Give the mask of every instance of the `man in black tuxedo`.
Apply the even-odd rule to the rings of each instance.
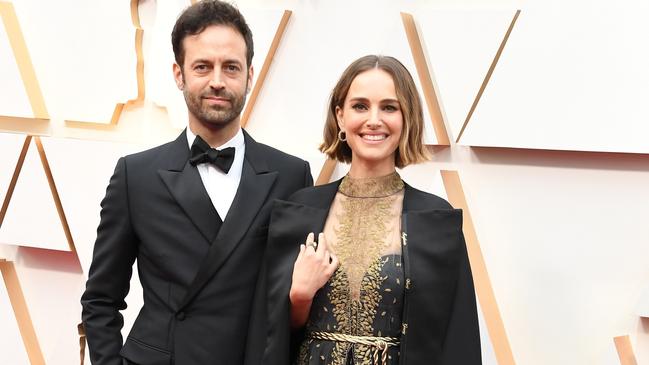
[[[284,199],[300,188],[313,185],[308,163],[255,141],[240,127],[240,114],[252,83],[253,69],[251,65],[253,50],[252,35],[244,19],[236,8],[220,1],[204,0],[186,9],[178,19],[171,36],[176,60],[173,69],[177,85],[183,92],[189,111],[189,127],[175,141],[119,160],[102,203],[101,218],[86,290],[82,297],[83,319],[92,362],[96,365],[138,364],[143,365],[243,364],[255,284],[265,247],[271,202],[276,198]],[[143,288],[144,304],[124,344],[120,332],[124,319],[119,311],[126,308],[125,297],[128,293],[133,264],[136,259],[140,281]]]

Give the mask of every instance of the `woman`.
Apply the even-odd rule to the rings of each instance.
[[[423,143],[423,114],[420,100],[411,76],[402,64],[392,57],[365,56],[352,63],[342,75],[331,95],[321,151],[339,161],[351,163],[349,173],[342,179],[332,183],[299,191],[287,201],[276,201],[271,218],[267,251],[267,270],[269,330],[263,364],[419,364],[423,365],[448,364],[472,365],[481,363],[479,333],[473,284],[461,227],[462,221],[461,211],[455,210],[443,199],[417,190],[404,183],[395,169],[426,160],[429,155]]]

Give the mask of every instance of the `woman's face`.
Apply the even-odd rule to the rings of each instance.
[[[358,74],[352,82],[342,108],[337,108],[336,113],[339,126],[346,134],[347,143],[352,151],[352,170],[359,167],[373,171],[379,174],[388,174],[395,170],[395,154],[398,147],[403,125],[403,117],[400,104],[397,98],[394,83],[391,75],[380,69],[375,68]]]

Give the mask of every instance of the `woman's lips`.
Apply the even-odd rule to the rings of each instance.
[[[388,136],[387,134],[360,134],[361,138],[365,141],[372,142],[380,142],[386,140]]]

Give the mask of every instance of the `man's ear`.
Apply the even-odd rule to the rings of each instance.
[[[248,93],[251,91],[253,83],[254,70],[252,65],[251,65],[248,70],[248,76],[247,80],[246,93]]]
[[[176,84],[179,90],[183,90],[184,88],[184,79],[182,69],[177,63],[173,63],[173,73]]]

